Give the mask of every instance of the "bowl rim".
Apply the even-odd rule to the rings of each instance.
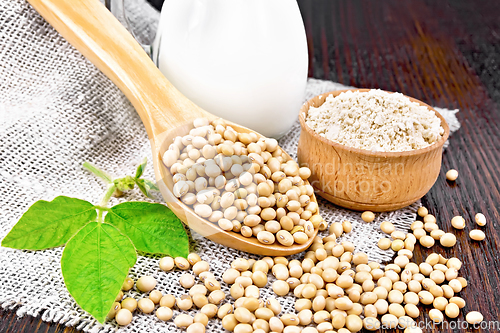
[[[353,91],[367,92],[376,89],[357,88],[353,89],[345,89],[326,92],[315,96],[304,103],[301,108],[299,114],[299,119],[301,128],[314,137],[324,143],[336,148],[361,155],[375,157],[398,157],[424,154],[442,147],[448,138],[450,130],[443,116],[431,106],[415,98],[402,94],[412,101],[426,107],[435,113],[437,117],[441,120],[441,125],[444,129],[444,133],[439,140],[428,146],[423,148],[405,151],[378,151],[376,152],[364,149],[352,147],[330,140],[321,136],[306,124],[305,120],[311,105],[317,100],[325,96],[334,95],[334,98],[344,92]],[[394,92],[381,90],[388,93],[394,93]]]

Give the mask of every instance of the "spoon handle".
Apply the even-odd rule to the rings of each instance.
[[[190,121],[195,118],[211,116],[207,112],[198,107],[179,92],[163,75],[154,64],[141,47],[130,34],[112,14],[97,0],[28,0],[31,5],[68,41],[118,86],[131,102],[139,114],[151,140],[160,145],[158,138],[170,130]]]

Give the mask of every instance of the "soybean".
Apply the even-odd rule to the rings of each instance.
[[[469,234],[470,238],[476,241],[481,241],[485,239],[485,233],[483,231],[476,229],[475,230],[471,230]]]
[[[451,169],[446,172],[446,179],[449,181],[455,181],[458,177],[458,171],[454,169]]]
[[[151,276],[142,276],[137,280],[136,285],[137,289],[142,292],[148,292],[154,289],[157,283],[155,278]]]
[[[465,219],[461,216],[456,216],[452,218],[451,222],[452,226],[456,229],[460,229],[460,230],[465,228]]]
[[[364,211],[361,216],[362,220],[368,223],[373,222],[375,218],[375,214],[373,212],[369,211]]]
[[[480,312],[476,311],[472,311],[466,314],[466,320],[468,323],[473,325],[482,322],[484,317],[483,316]]]
[[[385,221],[381,223],[380,228],[384,233],[389,234],[390,234],[395,231],[395,227],[394,226],[391,222]]]
[[[481,226],[485,226],[487,222],[486,223],[486,218],[484,214],[480,213],[477,213],[475,216],[475,220],[478,225]]]
[[[123,326],[129,325],[132,320],[132,312],[127,309],[122,308],[116,313],[115,318],[116,321],[118,325]]]
[[[173,311],[168,307],[163,306],[161,307],[160,307],[156,310],[156,314],[157,318],[163,321],[167,321],[171,319],[173,315]]]
[[[451,233],[446,233],[440,237],[440,244],[445,247],[451,247],[455,245],[457,240],[455,235]]]

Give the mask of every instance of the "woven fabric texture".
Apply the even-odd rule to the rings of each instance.
[[[103,184],[82,168],[82,162],[87,161],[97,164],[110,173],[119,176],[133,173],[137,165],[145,155],[150,163],[144,176],[153,180],[150,145],[144,128],[134,109],[117,87],[70,45],[23,0],[0,0],[0,162],[0,239],[5,236],[31,204],[40,199],[50,200],[59,194],[98,202],[104,190]],[[61,323],[89,332],[176,332],[172,321],[162,323],[153,315],[135,315],[132,324],[119,329],[114,321],[101,325],[77,306],[65,288],[60,269],[61,248],[35,252],[0,248],[0,307],[17,311],[18,315],[40,316],[45,321]],[[383,262],[393,257],[392,251],[382,251],[375,245],[381,236],[379,225],[385,219],[393,222],[399,230],[406,230],[414,220],[418,203],[395,212],[378,214],[374,223],[368,224],[361,221],[359,213],[338,208],[319,198],[321,213],[329,223],[351,220],[354,231],[342,237],[356,244],[356,250],[368,253],[371,259]],[[202,258],[210,263],[212,271],[218,279],[230,265],[231,261],[240,256],[255,257],[221,246],[192,233],[192,247]],[[157,277],[159,290],[178,296],[186,293],[177,282],[182,272],[163,273],[158,266],[159,256],[140,256],[130,275],[134,278],[147,274]],[[130,20],[134,30],[153,32],[159,16],[144,0],[131,2],[133,15]],[[324,92],[345,88],[338,83],[309,79],[304,100]],[[287,135],[279,143],[294,157],[300,130],[298,121]],[[460,127],[455,115],[457,111],[439,109],[448,122],[453,132]],[[111,205],[124,200],[145,200],[137,189],[120,199],[112,199]],[[285,312],[293,312],[294,297],[278,297]],[[219,321],[211,320],[207,328],[208,333],[223,331]],[[260,294],[265,299],[273,293],[264,287]],[[137,298],[142,296],[133,290],[125,294]],[[223,290],[228,291],[228,286],[223,285]]]

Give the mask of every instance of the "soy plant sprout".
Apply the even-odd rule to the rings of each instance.
[[[103,324],[109,313],[121,325],[128,324],[132,318],[131,314],[138,305],[134,299],[123,299],[120,309],[116,308],[115,299],[123,297],[121,289],[130,290],[133,286],[133,280],[127,277],[130,268],[135,265],[137,258],[137,251],[156,254],[163,254],[182,259],[188,264],[187,259],[189,244],[187,234],[181,222],[168,207],[162,204],[147,202],[123,202],[109,208],[109,201],[113,195],[119,196],[138,187],[145,196],[152,197],[152,192],[159,190],[152,181],[141,178],[147,165],[145,158],[137,168],[134,176],[114,178],[94,165],[84,162],[83,167],[102,179],[106,185],[106,190],[98,205],[84,200],[60,195],[51,201],[39,200],[30,207],[2,241],[1,246],[24,250],[42,250],[64,246],[61,259],[61,271],[66,287],[79,306]],[[152,290],[152,279],[145,278],[137,283],[143,290]],[[152,302],[148,299],[142,307],[144,311],[148,311]]]

